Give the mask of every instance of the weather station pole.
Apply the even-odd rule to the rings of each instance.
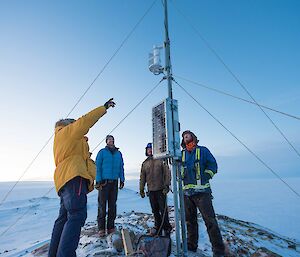
[[[164,0],[164,16],[165,38],[164,46],[165,48],[165,65],[166,77],[168,84],[168,93],[169,97],[173,100],[172,86],[172,70],[170,54],[170,42],[168,28],[168,17],[167,0]]]
[[[187,256],[186,226],[185,221],[185,215],[183,195],[182,186],[181,173],[178,161],[179,156],[176,156],[176,142],[175,132],[176,130],[176,126],[179,126],[179,122],[175,123],[174,118],[174,108],[173,101],[172,82],[173,79],[172,74],[172,70],[170,52],[170,43],[168,27],[168,15],[167,0],[164,0],[164,16],[165,38],[164,46],[165,50],[165,67],[166,77],[168,85],[168,95],[171,100],[172,120],[172,139],[174,152],[175,154],[170,159],[172,176],[173,178],[173,190],[174,208],[175,224],[176,240],[177,256]]]
[[[152,51],[149,55],[149,70],[155,75],[165,74],[164,75],[163,79],[167,80],[168,86],[168,97],[152,108],[153,150],[153,158],[167,160],[171,167],[173,191],[175,225],[176,241],[176,252],[178,257],[187,257],[187,251],[186,228],[184,202],[184,197],[182,187],[181,168],[180,131],[180,127],[178,111],[178,100],[173,99],[172,84],[173,79],[170,52],[170,43],[168,27],[168,17],[167,0],[163,0],[164,10],[164,21],[165,35],[164,46],[158,46],[154,45]],[[160,51],[163,47],[165,50],[165,66],[161,66]]]

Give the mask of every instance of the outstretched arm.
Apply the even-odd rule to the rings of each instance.
[[[113,100],[113,98],[109,99],[104,105],[96,108],[75,121],[69,125],[63,128],[64,133],[65,133],[72,137],[76,139],[80,139],[85,135],[86,135],[91,127],[105,114],[106,114],[108,108],[116,106]]]

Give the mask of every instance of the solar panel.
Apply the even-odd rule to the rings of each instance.
[[[180,150],[179,124],[178,119],[178,104],[177,100],[176,100],[168,98],[163,101],[157,105],[152,108],[153,145],[153,154],[154,158],[160,158],[179,157],[181,153]],[[174,125],[175,131],[173,130],[172,119],[172,110],[173,109]],[[174,131],[175,141],[173,139],[173,132]]]

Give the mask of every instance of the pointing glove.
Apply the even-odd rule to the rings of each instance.
[[[103,181],[98,181],[100,182],[96,182],[95,187],[95,189],[99,190],[100,192],[106,184],[108,182],[103,183]]]
[[[165,187],[162,191],[163,194],[166,195],[168,194],[169,190],[169,186],[165,186]]]
[[[113,100],[113,98],[109,99],[104,105],[105,108],[107,109],[111,107],[115,107],[116,104],[115,103]]]

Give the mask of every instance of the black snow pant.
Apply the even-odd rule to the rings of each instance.
[[[116,208],[117,208],[116,204],[118,192],[118,180],[107,180],[107,184],[100,190],[98,192],[98,217],[97,215],[98,227],[99,231],[101,230],[105,230],[105,228],[108,230],[115,228]],[[108,210],[106,214],[106,207],[108,203]],[[106,220],[106,215],[107,217],[107,223]]]
[[[162,223],[163,215],[164,215],[164,219],[162,227],[164,230],[166,234],[170,234],[172,228],[169,222],[168,208],[165,194],[163,194],[162,190],[158,190],[160,191],[150,191],[149,193],[149,197],[150,203],[154,217],[155,223],[155,227],[158,231]],[[165,216],[164,213],[164,211],[165,212]],[[161,230],[160,233],[161,235]]]
[[[206,226],[210,241],[212,245],[212,249],[215,256],[223,256],[225,248],[217,221],[212,203],[212,198],[210,193],[200,193],[195,195],[189,196],[184,196],[185,211],[186,215],[187,233],[188,248],[191,250],[197,249],[198,245],[198,240],[199,236],[198,233],[198,229],[197,208],[198,208],[203,218],[204,222]]]

